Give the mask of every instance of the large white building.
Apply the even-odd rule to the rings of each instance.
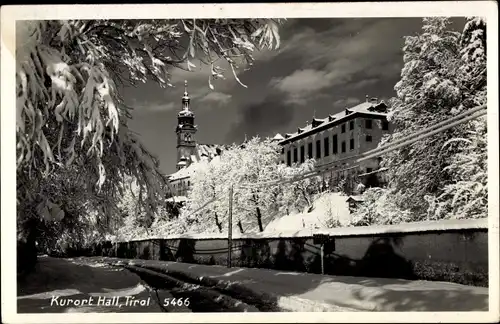
[[[328,171],[323,174],[324,181],[334,186],[341,178],[345,178],[349,175],[366,175],[359,180],[364,183],[368,179],[373,178],[371,174],[376,173],[379,168],[380,158],[374,158],[357,163],[355,157],[376,147],[384,135],[392,131],[392,127],[387,118],[388,105],[374,97],[369,100],[367,96],[366,101],[343,111],[324,118],[313,118],[311,123],[299,128],[293,133],[288,133],[284,136],[277,134],[273,139],[282,146],[282,162],[291,165],[303,162],[308,159],[314,159],[317,167],[325,167]],[[199,144],[196,140],[197,127],[194,123],[195,115],[190,108],[190,102],[186,82],[185,91],[182,100],[182,109],[178,114],[178,124],[176,128],[177,140],[177,160],[176,167],[177,171],[169,176],[169,180],[173,195],[184,200],[191,185],[191,178],[195,171],[195,163],[205,160],[210,161],[221,154],[226,146],[213,144]]]
[[[317,167],[326,167],[329,171],[323,175],[334,184],[336,180],[349,174],[369,174],[376,171],[379,167],[380,158],[374,158],[357,163],[354,158],[365,152],[376,148],[382,137],[392,131],[392,127],[387,118],[388,105],[376,98],[369,99],[367,96],[366,101],[336,114],[330,115],[325,118],[313,118],[311,123],[298,128],[296,132],[283,135],[278,134],[274,137],[282,147],[282,162],[290,165],[303,162],[308,159],[315,159]],[[344,169],[350,170],[340,172]]]

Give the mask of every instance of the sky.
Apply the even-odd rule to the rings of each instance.
[[[211,90],[208,83],[209,69],[199,65],[190,72],[175,70],[172,74],[173,88],[163,89],[152,82],[124,89],[125,101],[134,108],[130,128],[139,134],[144,145],[159,158],[161,170],[167,174],[175,172],[176,158],[176,134],[177,114],[181,109],[181,99],[184,88],[184,81],[188,80],[188,89],[191,99],[191,109],[195,114],[195,122],[198,126],[196,137],[198,143],[209,144],[225,144],[238,143],[254,136],[265,137],[294,132],[298,127],[302,127],[315,116],[322,118],[364,101],[366,95],[387,101],[395,95],[394,85],[399,81],[403,60],[404,37],[421,32],[422,18],[316,18],[311,19],[288,19],[280,28],[281,44],[279,49],[274,51],[266,50],[255,53],[255,61],[250,70],[240,71],[237,76],[247,87],[241,86],[228,70],[225,80],[217,80],[214,84],[215,89]],[[452,29],[462,30],[464,19],[458,18],[453,21]]]

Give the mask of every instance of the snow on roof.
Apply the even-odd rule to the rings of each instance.
[[[280,141],[285,139],[281,134],[277,133],[273,138],[273,140],[277,140]]]
[[[197,162],[206,161],[208,162],[212,160],[216,157],[220,155],[225,148],[224,146],[215,144],[196,144],[195,155],[191,155],[190,160],[191,163],[186,167],[184,167],[169,176],[170,181],[178,180],[192,176],[195,171],[196,165]],[[185,165],[187,163],[182,161],[177,164],[181,165]]]
[[[168,202],[173,202],[177,203],[180,202],[184,202],[188,200],[186,196],[173,196],[175,197],[171,197],[165,200]]]
[[[322,124],[327,121],[328,121],[328,118],[321,119],[317,118],[313,118],[312,125],[312,127],[316,127]]]
[[[360,196],[356,196],[352,195],[354,196],[349,196],[347,200],[345,201],[353,200],[357,202],[362,202],[364,201],[362,197]]]
[[[346,108],[345,110],[333,115],[329,115],[329,117],[321,119],[317,118],[313,118],[313,122],[309,124],[304,127],[299,127],[295,133],[286,133],[285,140],[289,140],[301,134],[312,132],[317,127],[321,125],[331,124],[336,123],[340,120],[353,113],[359,113],[370,114],[376,116],[387,116],[387,113],[383,112],[387,106],[384,101],[376,102],[370,101],[366,101],[368,102],[363,102],[351,108]]]
[[[194,164],[189,165],[189,166],[182,168],[169,176],[169,180],[172,181],[181,179],[189,177],[193,174],[194,170]]]
[[[193,112],[189,110],[180,110],[182,111],[178,112],[178,117],[193,117],[195,116]]]

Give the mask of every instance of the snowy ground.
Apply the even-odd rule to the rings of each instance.
[[[162,312],[161,308],[150,295],[147,289],[138,276],[119,267],[113,267],[108,264],[97,262],[84,262],[87,260],[61,259],[46,257],[39,257],[35,271],[29,274],[26,280],[18,282],[17,309],[19,313],[51,313],[94,312]],[[149,301],[146,306],[133,304],[131,300]],[[105,303],[116,297],[120,303]]]
[[[201,285],[216,287],[222,292],[231,291],[239,291],[244,294],[251,295],[270,304],[275,304],[284,311],[486,311],[488,307],[488,287],[476,287],[444,282],[416,281],[397,279],[334,276],[263,269],[226,267],[172,262],[145,260],[131,260],[111,258],[100,258],[94,257],[94,261],[115,263],[119,261],[161,271],[173,276],[189,277]]]
[[[299,213],[294,213],[280,217],[274,220],[267,225],[264,232],[291,231],[297,231],[305,229],[313,229],[326,228],[326,223],[329,218],[337,219],[342,225],[346,225],[349,222],[351,215],[350,216],[347,200],[348,196],[337,193],[326,193],[319,196],[314,202],[314,210],[309,213],[305,212]]]

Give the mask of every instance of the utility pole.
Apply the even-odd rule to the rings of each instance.
[[[233,201],[233,186],[232,183],[229,189],[229,201],[228,222],[228,265],[227,263],[228,268],[231,268],[231,264],[232,264],[231,260],[232,254],[232,215],[233,205],[232,207]]]
[[[322,243],[321,246],[320,250],[321,256],[321,274],[324,275],[324,243]]]

